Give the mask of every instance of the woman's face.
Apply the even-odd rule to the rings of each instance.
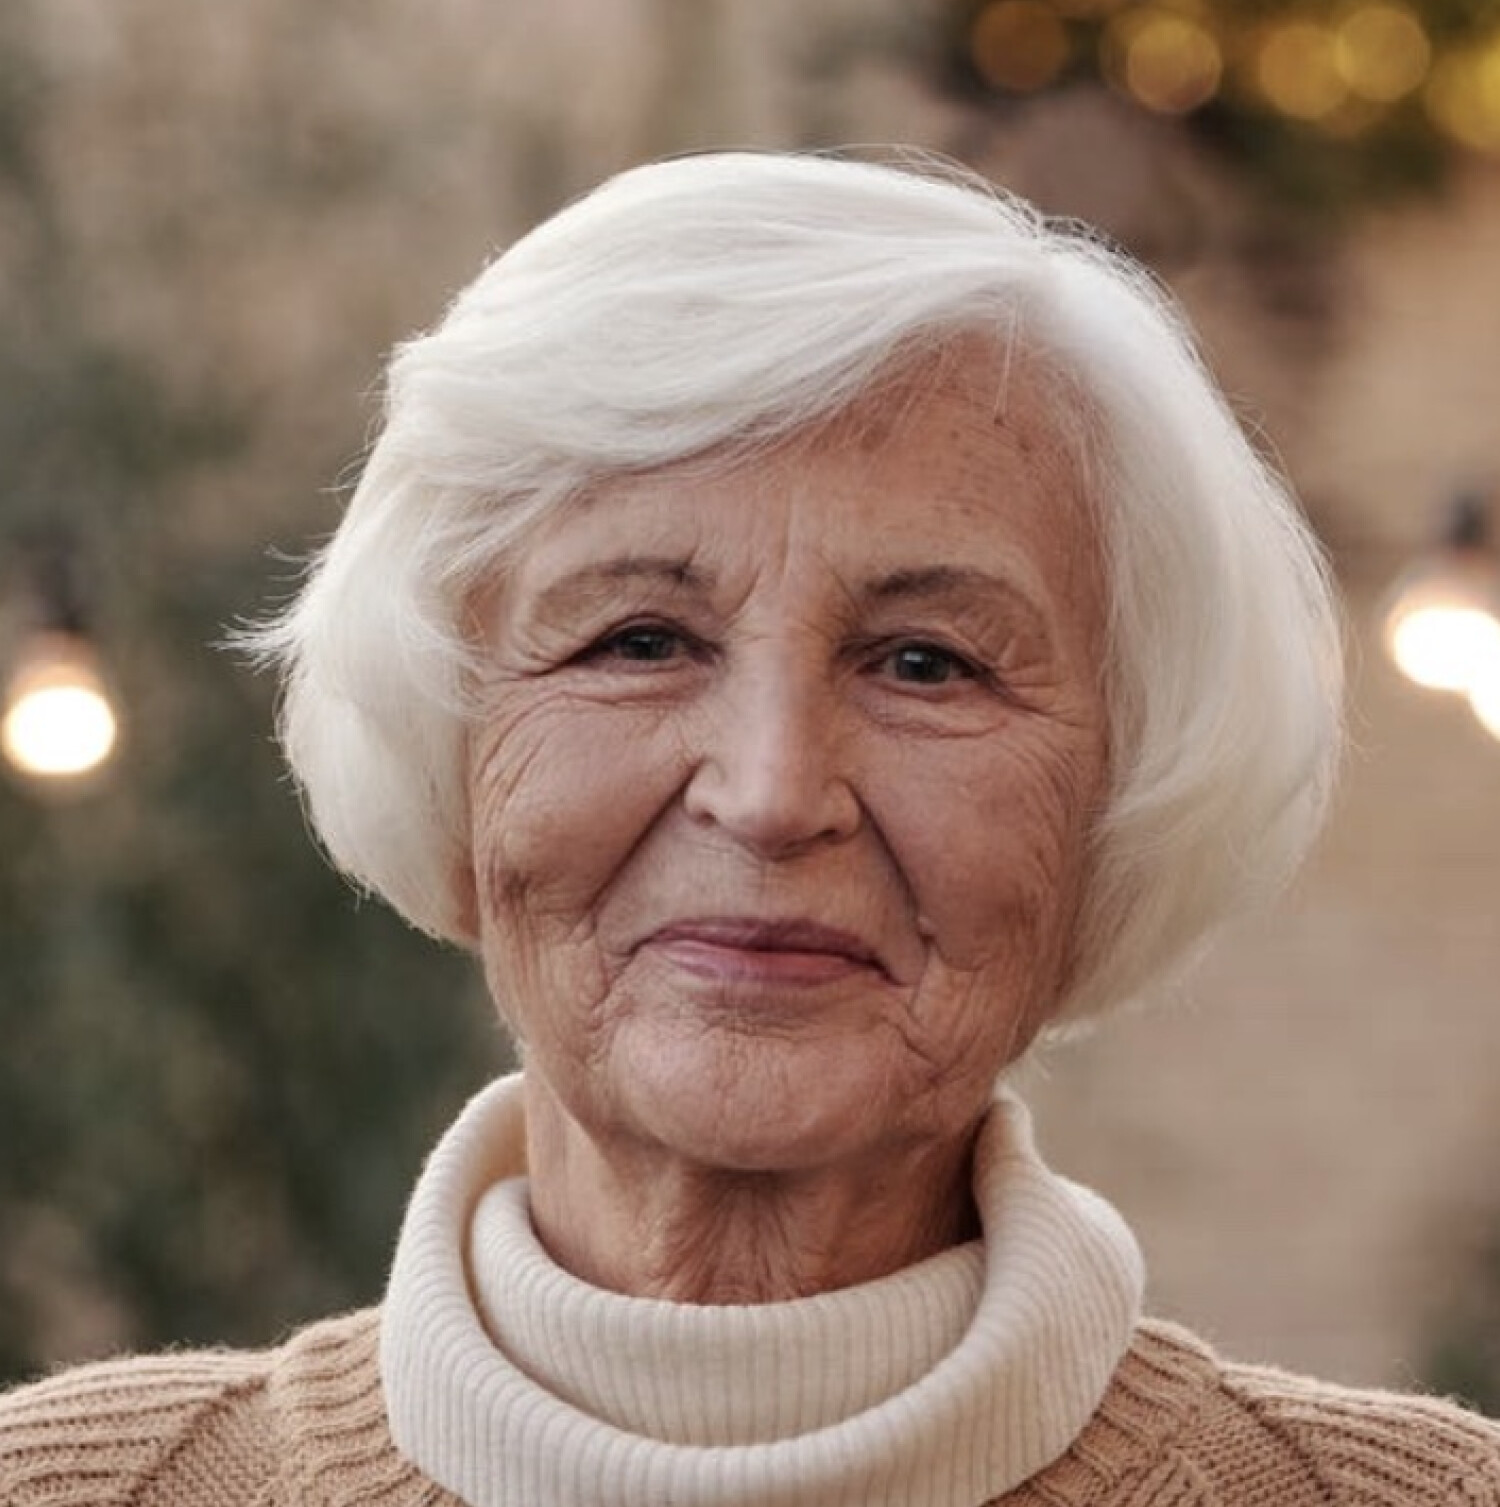
[[[1103,615],[1097,555],[1071,464],[1049,421],[1043,390],[1017,379],[1004,394],[992,363],[972,360],[885,393],[827,430],[726,468],[686,465],[613,482],[549,523],[481,611],[485,666],[470,755],[474,915],[489,986],[524,1046],[528,1070],[598,1144],[666,1151],[704,1168],[793,1172],[969,1136],[1001,1069],[1021,1052],[1050,1011],[1067,968],[1089,829],[1102,792],[1107,752],[1099,682]]]

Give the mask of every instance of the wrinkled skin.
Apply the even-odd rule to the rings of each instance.
[[[1046,389],[974,345],[954,361],[914,372],[835,423],[749,460],[693,463],[611,482],[544,525],[509,575],[475,605],[485,662],[470,749],[473,919],[491,992],[524,1046],[534,1221],[554,1256],[581,1277],[615,1290],[695,1301],[766,1301],[841,1286],[891,1272],[971,1234],[969,1155],[995,1079],[1044,1024],[1066,974],[1090,833],[1108,762],[1099,676],[1104,617],[1097,550],[1069,454],[1048,421]]]

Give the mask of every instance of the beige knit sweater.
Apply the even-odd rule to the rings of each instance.
[[[9,1507],[457,1507],[457,1500],[409,1464],[391,1444],[377,1366],[378,1322],[373,1312],[311,1326],[275,1352],[189,1354],[98,1364],[0,1398],[0,1499]],[[1147,1321],[1140,1328],[1092,1420],[1060,1459],[999,1500],[1007,1507],[1413,1507],[1426,1504],[1500,1507],[1500,1426],[1432,1400],[1333,1388],[1266,1370],[1223,1364],[1191,1334]]]
[[[786,1304],[717,1308],[654,1302],[592,1289],[556,1266],[531,1230],[525,1161],[524,1082],[517,1076],[481,1092],[434,1152],[411,1200],[384,1309],[315,1325],[272,1352],[184,1354],[90,1365],[0,1398],[0,1507],[458,1507],[830,1507],[975,1507],[984,1500],[1020,1507],[1381,1507],[1446,1503],[1500,1507],[1500,1427],[1434,1400],[1343,1390],[1264,1370],[1225,1365],[1186,1331],[1139,1320],[1141,1271],[1134,1239],[1109,1204],[1051,1172],[1037,1155],[1024,1106],[1002,1095],[980,1131],[972,1186],[985,1238],[864,1286]]]

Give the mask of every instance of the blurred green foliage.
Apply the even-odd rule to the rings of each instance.
[[[157,350],[95,327],[80,291],[98,271],[61,213],[58,157],[44,150],[55,98],[27,35],[28,5],[0,11],[0,608],[9,613],[7,651],[23,628],[28,545],[67,539],[82,564],[95,631],[125,713],[124,746],[106,781],[74,799],[45,798],[14,780],[0,787],[0,1381],[100,1349],[195,1341],[264,1343],[300,1319],[377,1297],[403,1203],[422,1155],[462,1098],[504,1060],[499,1031],[470,961],[416,936],[378,905],[361,903],[318,858],[271,741],[273,687],[213,647],[233,620],[260,611],[289,584],[257,527],[221,504],[246,485],[311,496],[328,480],[306,465],[355,451],[358,434],[337,433],[275,465],[265,405],[232,371],[207,384],[175,381]]]

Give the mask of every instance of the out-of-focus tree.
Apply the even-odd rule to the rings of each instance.
[[[198,1339],[261,1341],[299,1317],[374,1297],[417,1160],[458,1099],[504,1057],[469,963],[418,938],[377,905],[361,905],[315,854],[270,740],[272,688],[213,647],[234,618],[260,610],[291,572],[265,553],[293,493],[310,498],[358,443],[354,380],[340,403],[311,404],[325,428],[293,424],[298,395],[272,391],[254,339],[260,319],[265,352],[299,334],[269,298],[256,308],[249,265],[214,253],[258,224],[273,233],[305,199],[334,200],[379,158],[380,139],[353,127],[310,146],[306,111],[269,120],[254,161],[259,184],[220,181],[249,170],[211,110],[141,122],[131,93],[83,109],[53,70],[42,6],[13,4],[0,17],[0,578],[15,587],[35,538],[66,536],[81,561],[98,635],[125,710],[125,742],[108,780],[74,800],[45,799],[19,782],[0,787],[0,1377],[105,1348]],[[221,179],[180,170],[223,149]],[[289,89],[290,48],[259,79]],[[154,151],[171,184],[129,157]],[[360,338],[383,343],[387,332],[351,316]],[[107,217],[89,183],[119,200]]]
[[[211,647],[236,620],[263,612],[294,589],[298,558],[333,528],[372,413],[368,398],[384,350],[426,323],[493,250],[612,170],[661,153],[735,141],[782,147],[862,138],[878,112],[883,135],[930,140],[917,44],[928,31],[903,0],[519,0],[500,8],[485,0],[249,0],[227,7],[168,0],[5,0],[0,22],[0,653],[20,554],[37,539],[71,541],[125,722],[108,781],[72,804],[0,783],[0,1377],[122,1345],[267,1339],[304,1315],[375,1297],[417,1161],[464,1094],[506,1058],[470,961],[414,936],[377,904],[360,904],[317,858],[271,742],[273,688]]]

